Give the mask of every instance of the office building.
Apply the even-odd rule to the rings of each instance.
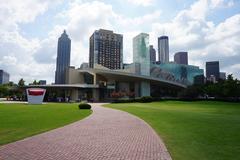
[[[151,63],[155,63],[156,61],[156,51],[153,47],[153,45],[150,45],[149,47],[150,57],[150,61]]]
[[[4,70],[0,70],[0,84],[5,84],[9,83],[9,77],[10,77],[9,73],[5,72]]]
[[[85,69],[89,68],[89,63],[84,63],[86,62],[82,63],[80,66],[80,69]]]
[[[47,81],[45,80],[39,80],[39,85],[46,85],[47,83]]]
[[[155,68],[159,68],[161,72],[158,73],[154,73],[154,76],[151,72],[151,76],[155,77],[159,77],[163,79],[174,81],[176,81],[182,84],[189,85],[195,84],[194,83],[194,77],[200,75],[204,76],[204,71],[197,66],[190,65],[186,65],[173,63],[163,63],[159,64],[152,64],[151,66],[151,70],[153,70]],[[164,77],[162,73],[165,73],[166,75],[166,72],[174,76],[168,76]]]
[[[215,77],[215,81],[219,81],[218,80],[220,76],[219,61],[213,61],[209,62],[206,62],[206,77],[209,81],[210,77],[212,78],[210,79],[213,79],[211,76],[214,76]]]
[[[57,57],[56,69],[55,76],[55,84],[65,84],[66,73],[66,69],[70,66],[70,61],[71,45],[71,41],[67,34],[66,33],[65,29],[61,36],[58,40]]]
[[[203,74],[201,75],[196,75],[194,78],[194,83],[192,84],[197,85],[203,85],[205,82],[205,78]]]
[[[226,72],[220,72],[220,77],[219,78],[223,80],[226,80]]]
[[[90,45],[89,54],[89,67],[94,69],[97,65],[101,65],[107,68],[112,69],[122,69],[123,67],[123,36],[120,34],[113,33],[113,31],[100,29],[95,31],[90,38],[90,42],[89,47]]]
[[[140,33],[140,34],[134,37],[133,40],[133,63],[140,64],[139,70],[140,74],[140,75],[149,76],[150,76],[150,62],[149,45],[149,35],[145,33]],[[150,96],[150,83],[148,82],[144,82],[144,81],[139,84],[135,84],[135,85],[139,86],[135,88],[139,88],[136,90],[140,90],[139,95],[140,96]]]
[[[183,64],[188,65],[188,53],[186,52],[177,52],[176,54],[175,52],[174,58],[174,62],[178,64]]]
[[[133,40],[133,63],[138,63],[142,66],[140,66],[140,71],[141,75],[150,75],[150,63],[149,46],[149,35],[145,33],[140,33],[140,34],[134,37]]]
[[[169,44],[168,37],[166,36],[162,36],[158,38],[158,57],[159,59],[158,60],[162,62],[160,63],[168,63],[169,61]]]

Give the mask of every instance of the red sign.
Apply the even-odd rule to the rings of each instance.
[[[39,90],[41,89],[35,90],[37,89],[31,90],[29,88],[28,93],[29,95],[34,96],[39,96],[44,94],[44,90]]]

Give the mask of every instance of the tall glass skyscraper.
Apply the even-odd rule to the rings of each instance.
[[[110,69],[122,69],[123,67],[123,36],[120,34],[113,33],[113,31],[101,29],[95,31],[90,38],[89,61],[89,67],[91,68],[95,68],[95,65],[98,64]]]
[[[67,34],[66,33],[65,29],[61,36],[58,40],[57,57],[56,69],[55,76],[55,84],[65,84],[66,69],[70,66],[70,59],[71,45],[71,41]]]
[[[135,63],[139,63],[141,65],[140,68],[140,74],[143,75],[150,75],[150,62],[149,45],[149,35],[145,33],[140,33],[140,34],[133,38],[133,62]]]
[[[0,70],[0,84],[4,84],[9,83],[9,77],[10,77],[9,73],[5,72],[4,70]]]
[[[158,38],[158,58],[160,59],[157,59],[163,63],[168,63],[169,61],[169,44],[168,37],[166,36],[162,36]]]
[[[145,33],[140,33],[140,34],[133,38],[133,62],[136,64],[140,64],[140,73],[141,75],[150,76],[150,61],[149,44],[149,35]],[[138,92],[140,96],[150,96],[150,86],[149,82],[141,82],[137,88],[139,88],[139,90]]]

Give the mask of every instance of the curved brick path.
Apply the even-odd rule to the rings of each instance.
[[[60,128],[22,140],[2,146],[0,148],[0,159],[12,160],[53,160],[60,159],[58,160],[83,159],[103,159],[124,160],[122,159],[149,160],[157,159],[166,160],[170,160],[171,158],[163,143],[151,128],[143,121],[125,112],[106,108],[99,106],[102,104],[93,104],[93,114],[83,120],[71,124],[64,127]]]

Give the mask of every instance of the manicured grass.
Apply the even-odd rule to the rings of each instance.
[[[230,160],[240,159],[240,104],[235,103],[215,102],[189,102],[167,101],[161,102],[141,103],[108,104],[107,107],[109,107],[126,111],[139,117],[144,120],[153,127],[163,140],[167,147],[173,159],[178,160]]]
[[[78,110],[78,104],[51,103],[47,104],[39,105],[17,104],[0,104],[0,145],[1,145],[18,140],[43,132],[56,128],[60,127],[78,120],[82,119],[87,116],[91,114],[91,110]]]

